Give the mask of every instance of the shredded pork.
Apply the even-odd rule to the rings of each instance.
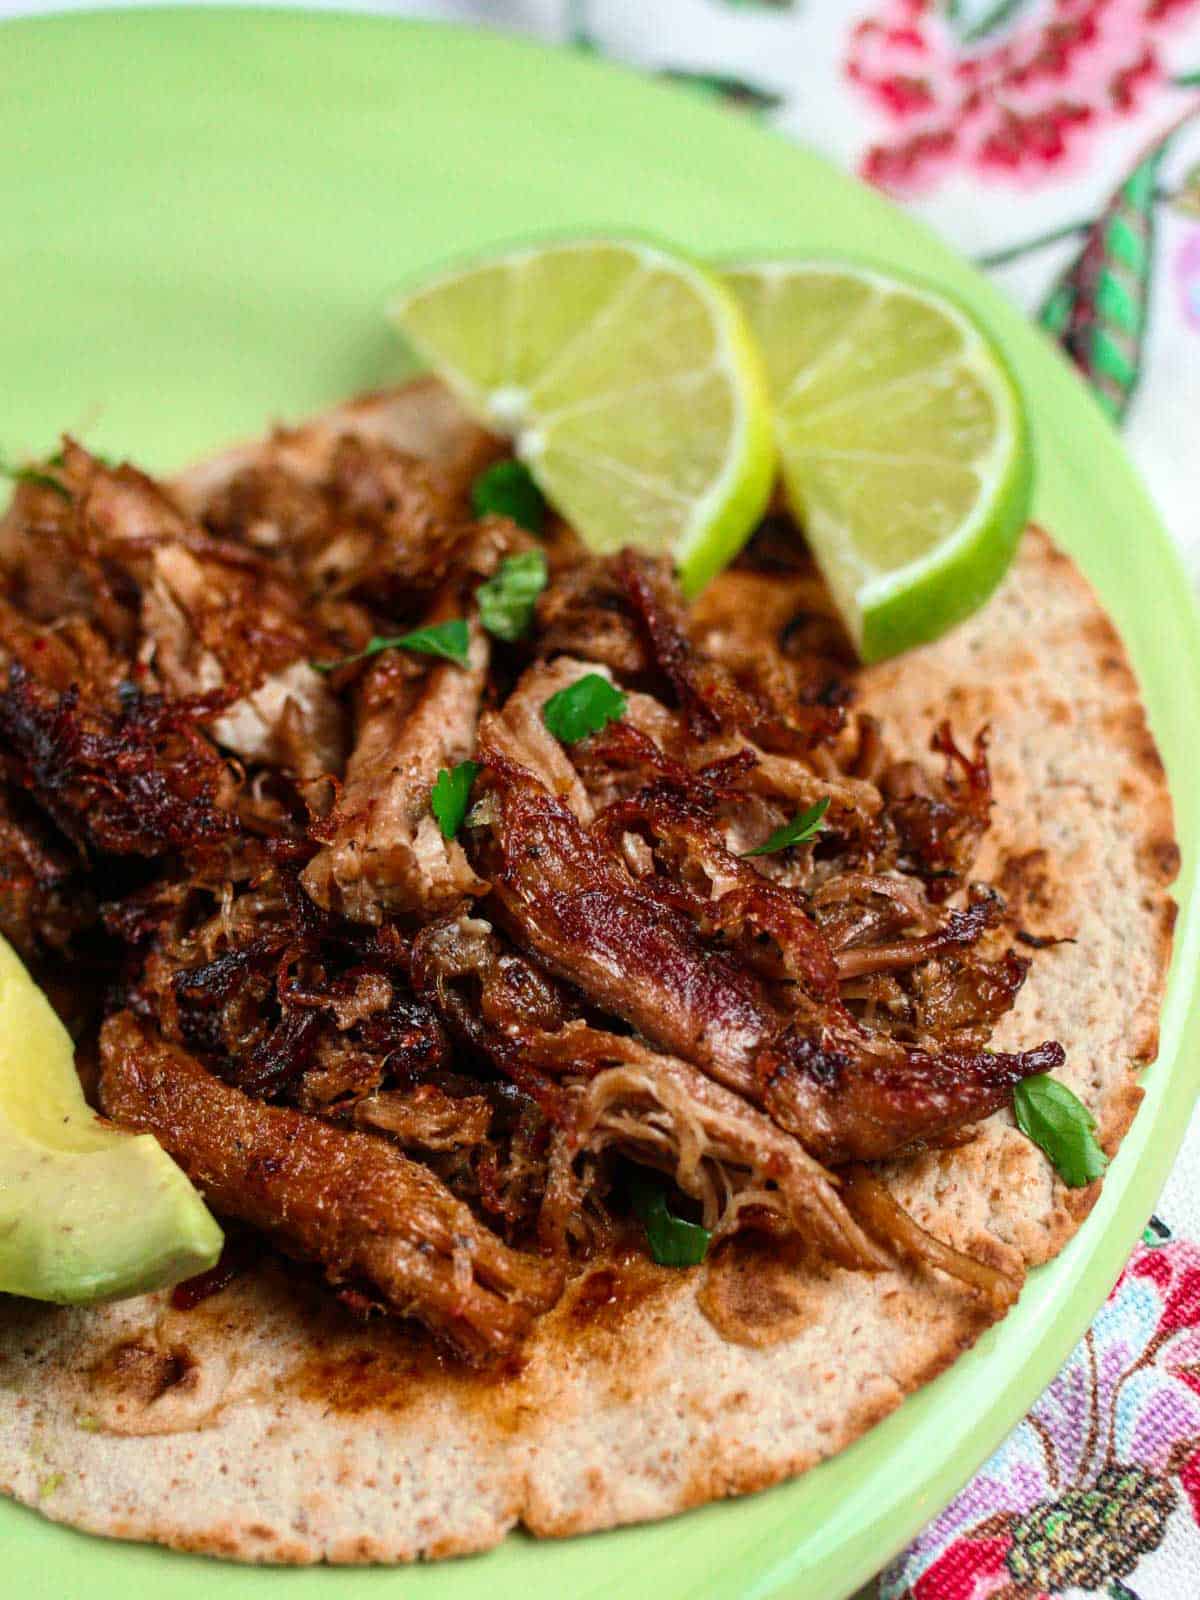
[[[412,677],[400,657],[388,654],[371,667],[361,693],[358,734],[337,805],[320,832],[329,841],[304,871],[304,887],[316,904],[356,921],[379,923],[387,911],[437,911],[483,889],[457,841],[446,841],[430,809],[430,792],[439,771],[467,758],[473,746],[478,709],[486,676],[490,648],[477,623],[472,630],[466,670],[448,663]]]
[[[412,1311],[471,1355],[503,1353],[558,1296],[560,1272],[550,1263],[508,1248],[430,1173],[382,1140],[347,1131],[285,1107],[266,1105],[217,1080],[192,1057],[158,1038],[128,1013],[117,1013],[103,1025],[101,1095],[109,1114],[129,1128],[153,1134],[222,1213],[260,1228],[289,1252],[320,1263],[333,1282],[360,1286],[402,1315]]]
[[[794,1232],[846,1269],[872,1271],[903,1261],[1000,1303],[1010,1290],[993,1270],[932,1239],[902,1211],[870,1163],[961,1140],[1027,1076],[1062,1063],[1053,1040],[1005,1054],[988,1046],[1024,981],[1030,958],[1010,949],[1000,897],[971,874],[993,807],[984,730],[964,747],[946,722],[930,730],[932,753],[891,750],[882,721],[853,713],[853,664],[795,534],[770,518],[744,561],[688,616],[664,565],[631,552],[596,560],[558,528],[546,544],[550,578],[527,634],[514,642],[487,633],[475,594],[531,538],[503,518],[471,520],[470,477],[499,447],[476,440],[469,460],[432,463],[353,429],[285,434],[229,472],[192,478],[186,503],[132,467],[109,467],[69,440],[43,482],[21,482],[0,528],[0,867],[4,930],[48,981],[86,971],[102,1026],[99,1103],[116,1122],[156,1133],[222,1215],[240,1220],[359,1300],[423,1323],[470,1361],[510,1353],[589,1253],[631,1233],[626,1172],[649,1167],[718,1241],[754,1227]],[[624,714],[571,745],[555,737],[543,707],[591,673],[623,693]],[[470,630],[466,664],[376,642],[461,619]],[[477,764],[462,824],[446,829],[430,798],[440,772]],[[797,812],[826,806],[814,836],[755,855]]]

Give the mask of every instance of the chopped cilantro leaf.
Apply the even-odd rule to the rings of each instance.
[[[542,710],[544,723],[552,734],[566,744],[574,744],[624,715],[627,704],[626,696],[613,685],[609,679],[598,673],[589,673],[553,695],[544,704]]]
[[[705,1228],[675,1216],[667,1206],[664,1180],[645,1168],[629,1168],[628,1179],[633,1211],[644,1228],[651,1256],[659,1264],[675,1267],[687,1267],[697,1265],[705,1259],[711,1235]]]
[[[1048,1157],[1065,1184],[1073,1189],[1083,1187],[1102,1175],[1109,1161],[1095,1137],[1095,1119],[1087,1108],[1066,1085],[1046,1074],[1039,1074],[1020,1081],[1014,1092],[1014,1112],[1019,1127]]]
[[[482,625],[494,636],[508,642],[515,642],[527,632],[532,620],[537,597],[545,587],[547,579],[546,558],[540,550],[532,550],[506,557],[500,564],[495,574],[475,591]]]
[[[363,650],[354,655],[330,662],[312,662],[317,671],[328,672],[361,661],[384,651],[397,648],[444,658],[464,667],[468,664],[469,630],[465,619],[455,619],[447,622],[417,629],[407,634],[394,637],[374,637]]]
[[[15,483],[27,483],[51,490],[63,498],[71,500],[71,492],[63,483],[49,474],[36,468],[27,466],[15,466],[0,457],[0,475]],[[47,464],[57,465],[61,457]]]
[[[440,769],[431,791],[431,806],[444,838],[451,841],[456,835],[467,812],[471,788],[479,770],[478,763],[466,759],[450,770]]]
[[[827,795],[777,829],[758,847],[742,853],[745,858],[774,853],[789,847],[811,841],[821,832],[823,825],[822,820],[830,804],[830,799]]]
[[[495,463],[476,478],[471,491],[472,506],[477,517],[493,514],[504,516],[535,535],[541,532],[545,521],[546,504],[543,495],[526,467],[514,458]]]

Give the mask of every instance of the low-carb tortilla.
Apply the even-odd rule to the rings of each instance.
[[[691,1272],[658,1267],[638,1253],[592,1262],[510,1362],[477,1372],[444,1358],[420,1329],[389,1321],[356,1322],[304,1272],[274,1264],[249,1271],[190,1311],[173,1309],[166,1294],[85,1310],[0,1300],[0,1489],[52,1518],[89,1531],[255,1562],[396,1562],[485,1550],[518,1524],[541,1536],[573,1534],[657,1517],[778,1482],[841,1450],[954,1360],[997,1315],[959,1283],[926,1268],[854,1273],[782,1248],[737,1240]],[[938,643],[861,674],[862,706],[879,706],[899,749],[922,750],[940,718],[968,731],[989,723],[996,813],[977,868],[1005,893],[1012,929],[1059,942],[1041,951],[994,1047],[1053,1037],[1067,1050],[1061,1076],[1096,1116],[1101,1145],[1113,1155],[1139,1104],[1138,1072],[1154,1058],[1175,910],[1167,891],[1179,865],[1165,776],[1121,641],[1085,580],[1045,532],[1030,528],[1005,583],[985,608]],[[1070,1191],[1004,1111],[990,1118],[971,1144],[892,1163],[886,1180],[915,1219],[940,1238],[1016,1276],[1057,1254],[1090,1210],[1100,1186]],[[435,386],[423,383],[346,406],[297,435],[296,451],[319,453],[346,428],[376,432],[434,458],[485,462],[490,445]],[[703,606],[737,605],[769,618],[771,580],[736,571],[719,580]],[[184,501],[253,456],[250,445],[180,480]]]

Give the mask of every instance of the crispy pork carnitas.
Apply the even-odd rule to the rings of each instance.
[[[689,618],[663,564],[631,552],[598,560],[558,526],[539,541],[502,517],[471,518],[469,475],[440,471],[381,442],[346,437],[317,476],[296,473],[278,448],[215,489],[195,516],[133,467],[110,468],[69,440],[54,466],[20,484],[0,533],[0,860],[4,932],[42,972],[69,958],[91,985],[70,1011],[105,1114],[158,1137],[222,1216],[255,1229],[286,1255],[315,1264],[350,1303],[420,1320],[471,1361],[512,1351],[590,1253],[634,1232],[630,1196],[650,1177],[674,1214],[722,1241],[743,1228],[794,1232],[844,1268],[869,1271],[915,1260],[997,1300],[1011,1288],[995,1271],[930,1237],[901,1208],[871,1164],[932,1145],[959,1143],[1028,1076],[1062,1064],[1053,1041],[1002,1054],[987,1043],[1022,986],[1029,960],[1007,947],[1000,896],[970,875],[992,805],[983,732],[965,749],[946,723],[931,730],[933,759],[888,748],[886,727],[852,711],[853,669],[801,551],[780,571],[774,526]],[[781,628],[765,628],[754,597],[766,593],[794,600]]]

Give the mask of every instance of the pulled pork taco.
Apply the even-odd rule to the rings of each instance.
[[[1057,1253],[1086,1214],[1138,1102],[1137,1070],[1154,1057],[1178,859],[1164,775],[1119,638],[1073,564],[1034,528],[992,602],[944,640],[881,667],[859,670],[795,530],[776,514],[688,613],[664,565],[632,552],[596,559],[552,516],[539,534],[472,504],[472,487],[504,451],[426,380],[230,453],[165,486],[66,442],[60,465],[19,485],[2,532],[1,846],[11,878],[2,926],[69,1019],[87,1092],[116,1125],[156,1136],[227,1229],[221,1264],[180,1288],[96,1308],[0,1302],[0,1487],[77,1528],[258,1562],[401,1561],[486,1549],[517,1524],[553,1536],[656,1517],[777,1482],[838,1451],[948,1364],[1013,1303],[1027,1269]],[[1091,1162],[1065,1176],[1013,1120],[1014,1097],[1051,1077],[1068,1090]]]

